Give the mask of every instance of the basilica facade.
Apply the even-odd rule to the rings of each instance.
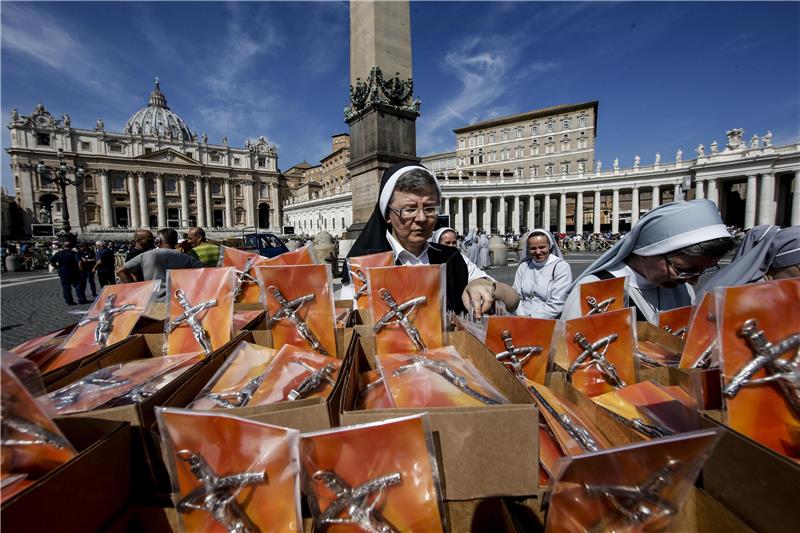
[[[105,234],[118,232],[128,235],[133,229],[170,227],[185,228],[197,225],[221,231],[240,231],[246,228],[259,228],[279,232],[282,218],[281,203],[290,192],[280,174],[276,148],[263,137],[246,141],[244,148],[230,146],[226,137],[219,144],[211,143],[204,133],[199,137],[169,106],[157,80],[147,105],[131,115],[122,132],[108,132],[100,118],[92,129],[74,127],[68,114],[56,119],[43,105],[39,105],[27,116],[12,110],[9,124],[11,144],[8,148],[17,203],[24,213],[26,228],[34,223],[60,225],[61,202],[67,201],[71,224],[75,231]],[[85,169],[85,177],[79,187],[69,186],[64,199],[58,187],[36,173],[39,160],[52,170],[59,166],[61,156],[64,160],[68,176],[73,176],[79,164]]]

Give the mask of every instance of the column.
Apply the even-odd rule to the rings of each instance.
[[[550,230],[550,194],[548,193],[544,195],[543,217],[542,224],[542,228],[548,231]]]
[[[639,188],[635,186],[632,190],[631,218],[631,227],[638,222],[640,213],[639,196]]]
[[[159,229],[167,227],[166,201],[163,176],[160,172],[156,176],[157,213],[158,225]]]
[[[501,196],[499,200],[500,201],[499,205],[498,226],[498,232],[501,236],[505,235],[506,231],[506,196]]]
[[[751,175],[747,177],[745,212],[745,221],[744,228],[749,229],[756,225],[757,198],[757,175]]]
[[[681,188],[681,184],[675,184],[674,187],[674,193],[673,195],[674,201],[682,201],[685,199],[682,197]]]
[[[102,223],[104,227],[110,227],[114,226],[113,217],[113,206],[108,171],[103,170],[100,175],[101,181],[101,199]]]
[[[528,222],[528,232],[536,228],[535,213],[535,195],[531,194],[529,197]]]
[[[654,208],[658,207],[660,204],[660,189],[658,185],[652,187],[652,205],[651,209]]]
[[[773,198],[774,196],[774,175],[769,173],[761,175],[761,184],[759,196],[759,224],[774,224]]]
[[[521,198],[517,195],[513,197],[513,205],[512,228],[512,232],[515,234],[521,234]]]
[[[246,218],[246,225],[250,227],[256,226],[255,209],[255,183],[252,181],[247,181],[243,183],[244,189],[245,202]]]
[[[470,202],[469,223],[469,229],[477,228],[477,197],[472,197]]]
[[[718,205],[719,204],[718,191],[718,179],[709,179],[708,182],[707,198],[711,201]]]
[[[225,209],[225,224],[227,228],[233,228],[234,226],[233,198],[231,183],[231,179],[227,178],[224,181]]]
[[[583,197],[583,192],[579,191],[576,198],[575,223],[575,229],[576,233],[581,234],[583,233],[583,216],[584,212]]]
[[[705,198],[704,186],[704,182],[703,181],[698,179],[695,184],[695,199],[701,199]]]
[[[619,189],[614,188],[612,194],[612,226],[611,233],[615,234],[619,233]]]
[[[465,234],[464,227],[464,215],[463,217],[464,209],[464,198],[458,197],[458,206],[456,216],[455,225],[456,233]]]
[[[562,192],[560,195],[559,204],[559,232],[566,233],[566,193]]]
[[[205,196],[204,191],[204,180],[199,176],[195,178],[195,188],[197,219],[197,226],[202,227],[206,226],[206,217],[204,205],[204,200]]]
[[[130,201],[130,214],[129,227],[135,228],[139,228],[141,223],[140,220],[139,199],[137,180],[136,174],[127,174],[127,182]]]
[[[597,189],[594,194],[593,213],[593,233],[601,233],[601,192]]]
[[[180,227],[189,227],[189,202],[186,177],[184,174],[179,177],[179,189],[181,200]]]
[[[796,225],[800,225],[800,171],[795,171],[792,186],[792,191],[793,191],[791,203],[791,210],[790,223],[792,226]]]
[[[209,177],[206,181],[204,189],[205,193],[205,201],[206,223],[207,227],[211,228],[214,224],[213,207],[213,203],[211,197],[212,185],[212,181]]]
[[[138,176],[139,204],[140,208],[140,227],[146,228],[150,228],[149,219],[149,212],[147,188],[144,173],[140,173]]]
[[[450,214],[450,199],[448,198],[443,198],[443,204],[444,214],[449,216]],[[452,224],[452,220],[450,220],[449,224]]]

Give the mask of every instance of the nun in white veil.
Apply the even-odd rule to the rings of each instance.
[[[490,252],[489,247],[489,239],[486,233],[481,233],[478,239],[478,245],[477,243],[478,252],[477,263],[480,268],[484,269],[491,266]]]
[[[518,266],[513,287],[520,297],[520,303],[516,310],[517,315],[530,317],[554,319],[560,316],[572,282],[572,276],[570,267],[563,257],[551,233],[543,229],[535,229],[523,236],[519,243],[525,247],[525,256]]]
[[[478,237],[476,229],[470,228],[465,237],[463,243],[465,250],[466,255],[472,263],[477,264],[478,262]]]

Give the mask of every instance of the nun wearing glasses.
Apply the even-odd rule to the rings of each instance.
[[[348,254],[348,258],[388,251],[392,251],[397,265],[445,264],[446,273],[446,304],[448,309],[459,313],[471,310],[478,318],[489,311],[500,294],[506,291],[514,292],[510,287],[496,282],[479,269],[471,269],[457,247],[448,246],[430,241],[439,211],[441,192],[438,181],[428,169],[415,162],[401,162],[387,169],[381,178],[378,202],[373,213]],[[345,298],[346,290],[343,286],[341,298]]]
[[[659,312],[693,304],[696,297],[692,287],[702,275],[714,271],[719,260],[735,246],[734,239],[730,236],[715,204],[708,200],[701,199],[690,201],[664,204],[646,213],[619,242],[599,257],[573,284],[562,314],[563,320],[580,317],[580,284],[593,281],[628,276],[628,301],[636,309],[637,321],[647,321],[656,325]]]

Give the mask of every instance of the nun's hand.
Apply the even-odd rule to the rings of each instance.
[[[476,318],[480,318],[491,309],[494,299],[495,284],[487,278],[475,279],[467,285],[462,295],[462,301],[466,309],[473,312]]]

